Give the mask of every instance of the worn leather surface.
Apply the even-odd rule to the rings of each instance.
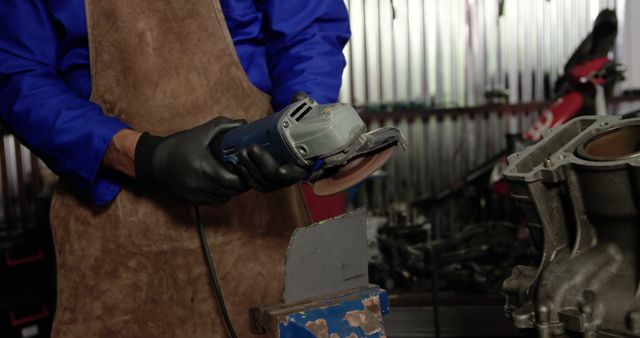
[[[53,337],[224,337],[224,328],[214,294],[211,290],[191,208],[167,197],[161,191],[143,190],[128,182],[113,203],[101,208],[81,199],[71,188],[63,184],[54,195],[51,218],[57,261],[58,283],[58,300]],[[251,85],[237,59],[217,0],[86,0],[93,87],[92,100],[101,105],[106,113],[120,117],[136,129],[164,135],[194,126],[220,115],[253,120],[271,112],[269,98]],[[239,337],[249,337],[248,307],[278,302],[282,295],[284,258],[290,235],[295,227],[308,225],[309,218],[298,186],[269,195],[251,192],[233,198],[229,204],[200,208],[229,312]]]

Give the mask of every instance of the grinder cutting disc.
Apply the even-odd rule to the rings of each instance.
[[[352,160],[340,169],[333,175],[329,177],[321,179],[312,184],[314,194],[320,196],[325,196],[334,194],[344,190],[362,181],[372,174],[386,163],[389,158],[393,155],[394,150],[398,147],[394,146],[386,149],[380,152],[356,158]]]

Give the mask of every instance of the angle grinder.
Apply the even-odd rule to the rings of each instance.
[[[217,158],[232,167],[239,163],[238,151],[252,144],[260,145],[282,164],[288,163],[297,165],[308,170],[309,176],[305,179],[312,185],[314,194],[321,196],[330,195],[344,190],[362,181],[386,163],[399,146],[406,150],[406,140],[398,128],[386,127],[367,132],[367,128],[355,109],[349,105],[339,103],[320,105],[311,98],[299,92],[294,102],[280,111],[227,132],[212,143],[212,151]]]

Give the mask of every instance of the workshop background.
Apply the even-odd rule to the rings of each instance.
[[[344,73],[340,101],[355,105],[370,128],[396,125],[408,139],[408,152],[398,151],[391,162],[365,182],[343,194],[323,199],[307,196],[316,221],[366,204],[369,210],[370,280],[389,290],[392,311],[384,318],[388,337],[428,337],[517,336],[512,323],[504,317],[502,283],[515,264],[530,262],[530,240],[521,216],[500,185],[499,167],[508,151],[510,137],[523,134],[554,100],[554,85],[563,72],[564,64],[592,28],[593,20],[603,8],[615,9],[618,17],[618,37],[611,57],[626,67],[625,80],[617,84],[607,104],[609,114],[620,114],[640,109],[640,43],[640,22],[631,18],[640,14],[639,1],[603,0],[345,0],[351,15],[352,39],[344,50],[348,65]],[[0,141],[0,337],[47,337],[55,308],[55,265],[48,225],[48,206],[57,177],[6,131]]]

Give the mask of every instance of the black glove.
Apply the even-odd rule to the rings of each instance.
[[[246,183],[251,187],[263,193],[274,191],[296,183],[302,180],[306,177],[307,173],[303,168],[290,164],[281,165],[263,148],[256,144],[253,144],[245,148],[241,149],[238,153],[239,164],[236,170],[243,178]]]
[[[137,179],[145,183],[159,185],[171,192],[174,196],[194,204],[208,204],[223,203],[227,201],[233,196],[245,191],[249,188],[240,177],[230,171],[221,163],[216,160],[210,150],[209,145],[213,139],[229,130],[244,125],[245,121],[218,117],[197,127],[165,137],[158,137],[145,133],[140,137],[135,150],[135,167]]]

